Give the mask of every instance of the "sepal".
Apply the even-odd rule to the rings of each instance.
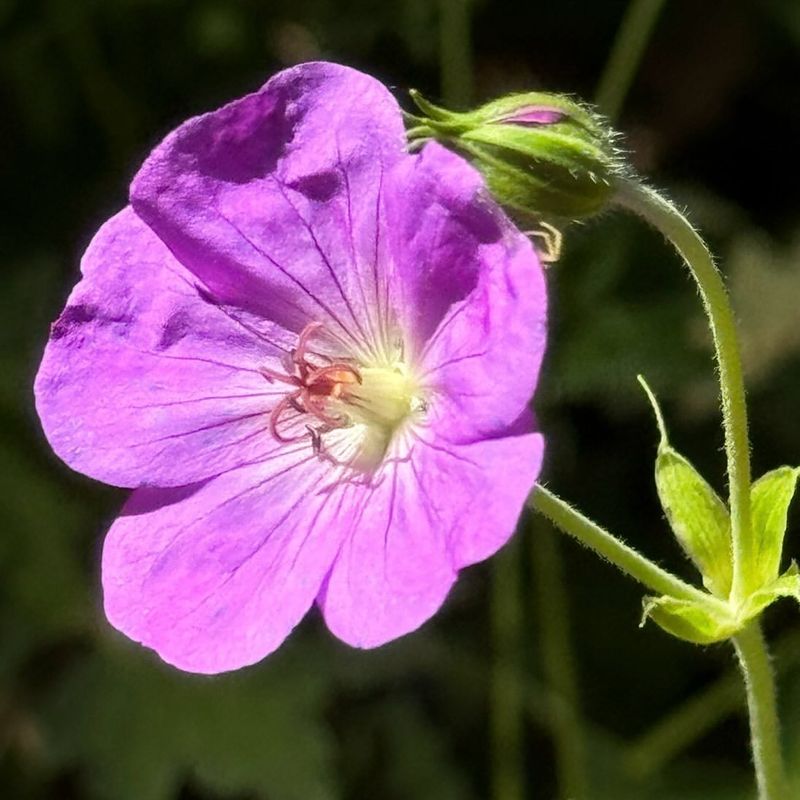
[[[745,601],[740,609],[739,616],[747,621],[759,615],[769,606],[781,598],[790,597],[800,602],[800,572],[797,565],[794,561],[787,571],[770,583],[752,593]]]
[[[791,597],[800,602],[800,571],[794,562],[787,571],[768,585],[754,592],[738,607],[709,595],[708,599],[688,600],[666,596],[645,598],[643,602],[643,614],[640,627],[650,619],[668,633],[683,640],[704,645],[722,641],[736,635],[769,606],[781,598]]]
[[[470,112],[453,112],[430,103],[415,90],[410,94],[423,116],[407,115],[411,125],[408,135],[411,143],[434,139],[457,150],[481,172],[496,200],[512,212],[535,217],[577,219],[597,213],[605,207],[613,191],[616,178],[628,174],[615,142],[616,135],[594,111],[568,97],[544,93],[514,94],[486,104]]]
[[[753,484],[751,491],[751,520],[755,545],[754,549],[755,563],[753,570],[754,586],[763,586],[775,580],[779,573],[787,522],[788,509],[795,492],[799,469],[783,466],[769,472],[764,475]]]
[[[643,612],[640,628],[649,618],[665,631],[678,638],[697,644],[706,645],[726,640],[736,633],[739,627],[737,620],[731,613],[727,605],[723,603],[713,604],[709,602],[677,599],[669,596],[646,597],[643,602]]]
[[[660,437],[655,468],[655,479],[658,495],[668,521],[680,545],[699,570],[706,588],[717,597],[727,598],[731,588],[733,570],[730,515],[724,503],[688,460],[676,451],[669,442],[662,414],[655,397],[640,375],[639,380],[652,404],[660,432]]]

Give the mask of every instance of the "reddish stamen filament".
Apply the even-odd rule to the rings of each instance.
[[[262,366],[260,371],[270,383],[278,381],[296,388],[281,399],[272,411],[269,424],[271,433],[277,441],[287,443],[301,440],[306,434],[287,437],[280,433],[278,427],[282,419],[289,410],[309,414],[324,424],[318,429],[308,428],[312,441],[319,442],[319,433],[348,424],[344,416],[334,416],[326,412],[326,404],[329,399],[338,399],[345,393],[347,384],[362,383],[361,375],[355,367],[344,362],[333,362],[323,366],[316,366],[307,360],[308,345],[311,337],[325,327],[320,322],[313,322],[305,327],[299,335],[297,347],[290,352],[290,365],[296,374],[284,374]]]

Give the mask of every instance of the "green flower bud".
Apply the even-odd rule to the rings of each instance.
[[[410,94],[424,116],[408,116],[413,125],[407,133],[411,143],[434,139],[459,151],[481,172],[496,200],[512,211],[525,215],[574,219],[589,216],[602,210],[614,188],[614,179],[625,172],[619,152],[614,145],[615,134],[587,107],[567,97],[543,93],[528,93],[511,95],[489,103],[471,112],[457,113],[435,106],[415,91]]]

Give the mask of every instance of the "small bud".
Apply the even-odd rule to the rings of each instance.
[[[410,143],[433,139],[452,147],[468,158],[483,175],[496,200],[513,212],[536,217],[582,218],[601,211],[613,190],[615,178],[626,173],[614,143],[614,133],[588,108],[564,96],[542,93],[514,94],[489,103],[473,111],[464,113],[452,112],[431,104],[414,90],[410,95],[424,116],[408,116],[414,125],[408,132]]]

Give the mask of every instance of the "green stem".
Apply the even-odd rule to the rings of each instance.
[[[783,800],[789,797],[788,786],[783,766],[781,751],[779,722],[777,713],[775,682],[767,648],[758,621],[750,625],[733,639],[747,691],[747,700],[750,722],[752,748],[760,800]]]
[[[712,331],[718,366],[730,496],[733,556],[733,582],[731,598],[735,605],[749,595],[755,555],[750,516],[750,471],[748,426],[742,365],[734,318],[723,280],[705,243],[684,215],[655,191],[634,180],[620,181],[615,200],[617,204],[639,215],[663,234],[683,258],[697,284]]]
[[[550,524],[544,523],[536,526],[535,535],[531,537],[531,561],[536,590],[536,606],[541,632],[540,644],[544,676],[549,692],[549,719],[555,750],[560,796],[587,800],[589,793],[579,703],[575,660],[571,649],[568,600],[558,539]]]
[[[528,500],[528,504],[549,519],[558,527],[641,583],[656,594],[667,595],[680,599],[699,601],[709,604],[718,604],[722,610],[726,607],[724,603],[676,577],[654,563],[578,512],[543,486],[537,484]]]
[[[441,92],[447,106],[467,107],[472,99],[472,55],[470,22],[471,0],[439,0],[440,58]]]
[[[524,695],[522,684],[519,677],[522,673],[521,642],[523,631],[522,593],[520,567],[518,556],[519,542],[513,541],[492,562],[492,640],[494,655],[491,684],[492,800],[524,800],[523,720]]]
[[[596,101],[601,110],[612,120],[616,119],[629,90],[658,17],[666,0],[632,0],[627,9],[596,92]]]

